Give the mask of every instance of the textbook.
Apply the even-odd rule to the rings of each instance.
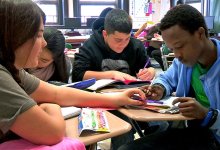
[[[80,136],[86,135],[90,133],[103,133],[110,132],[110,131],[107,119],[104,111],[103,110],[99,110],[88,108],[82,108],[82,110],[78,118],[79,122],[78,127],[78,131]]]
[[[64,118],[64,119],[68,119],[79,115],[81,112],[81,108],[76,107],[72,106],[68,106],[70,107],[61,107],[61,112]]]
[[[145,100],[146,102],[145,104],[141,106],[137,106],[131,105],[126,106],[126,108],[130,108],[143,109],[149,110],[161,113],[168,113],[172,114],[179,113],[178,103],[174,105],[171,103],[177,98],[179,97],[167,97],[161,100]],[[132,99],[141,100],[136,96],[135,96],[131,98],[134,98]]]
[[[90,90],[95,91],[105,87],[110,87],[117,88],[121,89],[119,88],[127,88],[138,87],[152,83],[149,81],[145,81],[137,79],[138,80],[127,80],[123,81],[111,79],[101,79],[99,80],[98,80],[91,86],[86,89]]]

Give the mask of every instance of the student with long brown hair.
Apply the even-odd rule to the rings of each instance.
[[[109,95],[90,93],[72,88],[56,86],[40,80],[24,71],[24,69],[36,67],[38,64],[38,58],[42,50],[47,44],[43,37],[45,18],[45,16],[41,9],[35,3],[30,0],[0,0],[0,71],[0,139],[0,143],[9,140],[11,133],[36,144],[52,145],[61,141],[65,134],[65,124],[62,114],[61,116],[60,106],[68,106],[72,105],[80,107],[119,107],[125,105],[140,105],[143,103],[129,98],[134,94],[139,94],[142,98],[146,98],[144,94],[140,89],[132,89],[116,95]]]

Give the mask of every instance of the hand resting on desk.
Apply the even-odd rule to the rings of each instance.
[[[178,105],[180,113],[182,113],[183,116],[185,116],[197,119],[204,119],[208,112],[208,108],[205,107],[200,104],[195,98],[189,97],[180,97],[176,99],[173,102],[173,104],[179,103]]]
[[[182,113],[183,116],[185,116],[198,119],[204,119],[208,111],[208,109],[201,105],[195,98],[189,97],[179,97],[173,101],[173,105],[174,104],[180,103],[177,105],[179,108],[179,112]],[[138,89],[141,89],[143,91],[148,99],[159,100],[163,97],[164,91],[165,90],[162,86],[158,85],[153,85],[149,86],[143,86]]]

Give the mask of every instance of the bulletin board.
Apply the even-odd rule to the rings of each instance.
[[[152,14],[151,14],[148,16],[146,16],[145,11],[146,5],[149,1],[150,0],[129,0],[129,15],[132,17],[133,21],[133,29],[138,29],[147,21],[152,21],[157,24],[164,15],[170,8],[170,0],[152,0],[150,1],[152,4]]]

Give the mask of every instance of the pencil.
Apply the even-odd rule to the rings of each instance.
[[[151,82],[149,86],[152,86],[155,79],[155,76],[151,81]],[[147,95],[148,95],[150,91],[148,90],[144,93]]]
[[[155,76],[151,81],[150,86],[152,86],[155,79]]]

